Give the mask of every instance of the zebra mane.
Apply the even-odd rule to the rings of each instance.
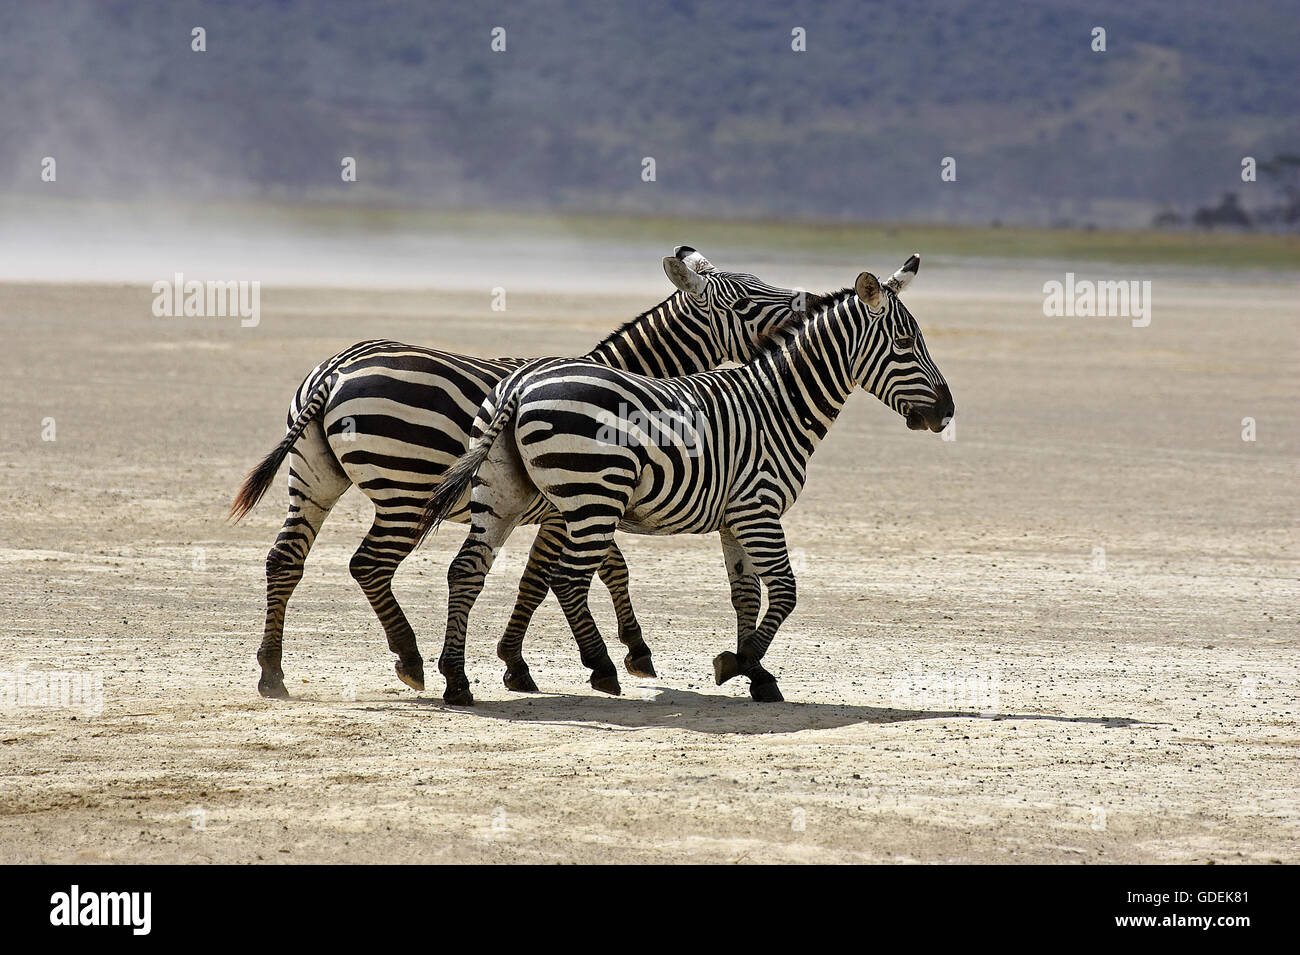
[[[637,315],[633,318],[623,323],[594,345],[586,354],[592,354],[618,340],[629,330],[637,326],[650,316],[664,308],[673,298],[682,293],[674,292],[661,302]]]
[[[785,320],[769,329],[758,342],[754,356],[778,349],[780,344],[795,333],[810,319],[854,294],[854,289],[847,287],[834,292],[822,293],[805,292],[805,309],[801,312],[793,313]],[[625,333],[665,307],[675,297],[682,293],[677,292],[619,326],[591,348],[586,354],[593,354],[621,339]]]
[[[773,352],[780,352],[782,344],[796,335],[801,328],[818,315],[828,310],[855,293],[853,288],[846,288],[837,291],[823,294],[806,293],[805,308],[802,312],[793,314],[790,318],[772,328],[760,341],[754,357]]]

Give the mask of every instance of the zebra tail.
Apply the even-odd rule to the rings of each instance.
[[[416,528],[416,543],[420,543],[438,527],[440,523],[456,510],[462,496],[469,488],[473,478],[487,458],[492,446],[514,414],[518,404],[518,388],[509,388],[508,392],[494,413],[483,433],[475,440],[467,452],[458,459],[446,473],[426,504]]]
[[[283,440],[247,475],[232,504],[228,518],[231,522],[238,523],[263,497],[273,482],[281,464],[305,429],[321,412],[325,404],[333,375],[324,375],[316,386],[307,402],[289,428]]]

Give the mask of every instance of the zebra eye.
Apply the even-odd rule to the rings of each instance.
[[[896,348],[903,351],[906,351],[911,349],[914,343],[914,338],[911,336],[901,336],[895,340]]]
[[[733,302],[733,309],[742,310],[748,309],[752,305],[752,301],[748,297],[742,296]]]

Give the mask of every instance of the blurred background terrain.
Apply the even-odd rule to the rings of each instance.
[[[1285,3],[1172,4],[1151,0],[987,4],[976,0],[900,3],[679,0],[615,4],[578,0],[526,3],[420,4],[295,0],[280,2],[52,2],[0,6],[0,193],[49,195],[37,174],[44,155],[59,159],[59,192],[99,198],[244,199],[583,213],[687,214],[699,217],[1110,227],[1245,225],[1265,229],[1295,228],[1300,219],[1300,17]],[[1241,183],[1240,163],[1248,155],[1259,162],[1257,183]],[[341,156],[358,158],[358,182],[340,181]],[[945,155],[957,160],[957,182],[940,180]],[[656,158],[656,184],[641,181],[642,159]],[[194,26],[206,29],[206,53],[190,49]],[[491,30],[506,28],[506,51],[491,50]],[[791,50],[794,28],[806,31],[806,53]],[[1106,52],[1092,50],[1096,26],[1106,29]]]

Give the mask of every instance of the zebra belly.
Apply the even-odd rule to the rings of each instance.
[[[699,493],[699,489],[683,486],[680,473],[667,473],[651,464],[642,468],[638,482],[617,529],[631,533],[649,535],[701,534],[717,531],[722,526],[726,505],[726,494],[710,492]]]
[[[617,531],[647,536],[666,536],[682,534],[703,534],[715,532],[720,529],[720,524],[710,527],[681,526],[674,524],[666,524],[656,523],[653,515],[647,516],[628,512],[617,525]]]

